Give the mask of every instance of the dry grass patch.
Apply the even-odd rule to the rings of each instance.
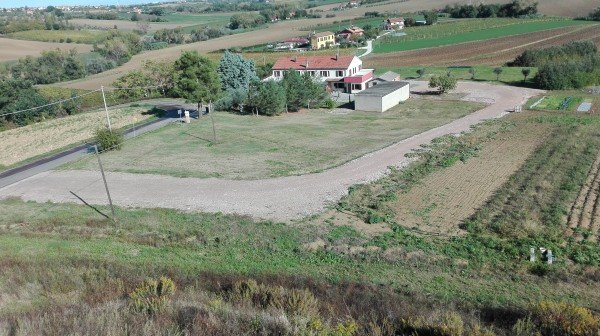
[[[520,168],[523,163],[541,142],[546,138],[548,127],[528,124],[519,124],[508,132],[499,133],[496,138],[485,144],[477,156],[470,159],[464,163],[460,161],[450,167],[438,171],[428,176],[419,184],[415,186],[405,193],[400,193],[393,206],[397,214],[396,220],[400,225],[431,233],[439,233],[447,235],[453,235],[465,233],[458,227],[460,223],[471,215],[515,172]]]
[[[64,50],[76,49],[80,53],[90,52],[92,49],[92,45],[77,44],[44,42],[19,40],[4,38],[0,38],[0,62],[15,60],[17,60],[26,56],[39,56],[44,51],[59,49]]]
[[[11,166],[28,159],[55,151],[70,145],[81,143],[93,137],[96,130],[106,125],[106,115],[103,108],[92,112],[79,114],[37,123],[22,127],[0,132],[0,165]],[[153,116],[147,113],[151,107],[150,103],[135,107],[122,107],[109,109],[112,127],[119,128],[149,119]]]

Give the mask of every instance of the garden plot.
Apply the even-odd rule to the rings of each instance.
[[[449,235],[455,235],[464,233],[458,226],[462,221],[472,215],[512,174],[518,170],[526,159],[545,138],[548,128],[544,127],[533,128],[520,125],[509,131],[498,134],[496,138],[486,143],[480,152],[478,156],[469,159],[464,163],[459,161],[450,167],[431,174],[420,183],[405,193],[400,193],[393,205],[397,215],[396,220],[400,225],[430,233]]]

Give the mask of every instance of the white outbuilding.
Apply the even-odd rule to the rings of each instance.
[[[355,95],[355,110],[380,112],[384,112],[389,109],[408,99],[410,94],[409,82],[393,81],[388,82],[381,82]]]

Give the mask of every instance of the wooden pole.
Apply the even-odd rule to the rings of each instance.
[[[109,131],[112,131],[112,129],[109,115],[108,111],[107,106],[104,89],[104,86],[101,86],[101,90],[103,99],[104,105],[107,121],[107,123]]]
[[[114,207],[112,201],[107,182],[103,168],[99,154],[97,145],[94,145],[95,152],[98,162],[104,184],[112,214],[113,218],[112,217],[113,221],[116,221],[116,216]]]

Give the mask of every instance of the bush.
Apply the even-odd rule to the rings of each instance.
[[[434,76],[430,78],[429,87],[432,88],[437,88],[440,94],[446,93],[447,92],[456,88],[457,84],[457,79],[450,76]]]
[[[97,129],[95,138],[97,146],[98,146],[98,150],[102,152],[112,150],[120,150],[122,147],[124,141],[124,137],[123,133],[115,130],[110,130],[107,128]]]
[[[538,325],[543,335],[585,336],[597,336],[600,329],[600,317],[593,314],[589,309],[577,306],[567,303],[542,302],[533,308],[532,318]]]
[[[135,311],[148,314],[149,315],[153,315],[165,309],[170,302],[171,297],[174,293],[176,288],[174,283],[172,280],[162,276],[158,281],[153,279],[147,280],[138,286],[129,296],[131,300],[131,306]]]

